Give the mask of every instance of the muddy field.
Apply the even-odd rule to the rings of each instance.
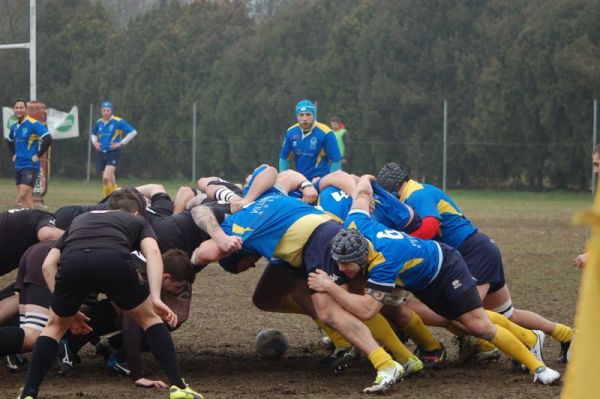
[[[191,319],[173,334],[179,355],[183,375],[192,386],[209,398],[352,398],[365,397],[360,392],[373,381],[374,373],[366,359],[341,375],[333,375],[321,360],[327,353],[320,345],[320,334],[312,320],[305,316],[273,314],[257,311],[252,305],[250,299],[253,288],[262,271],[261,267],[236,276],[224,272],[217,266],[211,266],[198,275],[194,288]],[[582,249],[585,238],[585,229],[569,225],[572,212],[586,206],[583,201],[558,198],[542,198],[543,194],[526,196],[515,201],[504,195],[500,198],[457,193],[456,199],[480,228],[498,242],[503,253],[508,280],[516,306],[535,310],[549,318],[569,324],[573,322],[579,274],[570,267],[571,260]],[[495,363],[480,365],[460,365],[453,363],[456,353],[450,334],[441,330],[434,330],[448,348],[449,362],[441,369],[399,382],[390,397],[419,398],[558,398],[562,387],[534,385],[531,376],[512,371],[508,360],[504,358]],[[61,377],[51,370],[42,388],[40,398],[168,398],[166,391],[138,388],[127,378],[107,374],[101,359],[95,356],[91,346],[82,351],[82,360],[77,377]],[[265,327],[278,328],[287,335],[290,345],[285,357],[278,360],[263,359],[255,354],[255,334]],[[24,373],[11,374],[0,362],[0,398],[13,398],[24,381]],[[560,346],[548,336],[545,347],[545,355],[548,365],[562,372],[564,368],[557,360]],[[145,370],[151,378],[164,378],[150,356],[145,356]],[[10,275],[0,279],[1,284],[8,282]]]

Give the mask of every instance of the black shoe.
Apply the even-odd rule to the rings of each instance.
[[[68,346],[67,340],[63,340],[59,341],[59,348],[57,354],[57,361],[59,368],[59,373],[63,375],[69,376],[77,373],[74,366],[75,360],[72,352]]]
[[[27,368],[27,361],[22,354],[14,354],[6,356],[7,367],[11,373],[15,373],[25,371]]]
[[[129,376],[131,375],[131,371],[127,363],[125,362],[120,362],[115,359],[115,357],[111,356],[108,361],[107,364],[107,368],[111,373],[125,376]]]
[[[327,359],[329,365],[335,373],[339,373],[350,367],[357,362],[360,356],[359,352],[354,346],[347,348],[342,348],[334,350],[331,355]]]
[[[560,343],[560,350],[559,361],[564,364],[568,363],[568,353],[570,349],[571,345],[573,341],[571,340],[569,341]]]
[[[447,355],[444,345],[440,344],[441,348],[430,351],[426,351],[419,346],[415,349],[414,354],[422,361],[425,368],[439,368],[446,359]]]

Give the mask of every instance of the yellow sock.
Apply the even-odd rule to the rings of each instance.
[[[348,348],[352,345],[336,330],[324,323],[318,320],[315,320],[316,324],[320,327],[331,340],[335,347],[336,348]]]
[[[309,314],[293,299],[292,299],[290,295],[286,295],[279,306],[272,311],[275,312],[282,313],[303,314]]]
[[[378,370],[381,368],[389,368],[394,366],[394,363],[390,355],[381,347],[368,354],[368,358],[371,363],[376,370]]]
[[[110,184],[103,184],[103,196],[105,197],[109,195],[112,191],[112,185]]]
[[[571,327],[558,323],[557,322],[551,334],[553,338],[559,342],[567,342],[572,340],[574,335],[574,331]]]
[[[114,183],[110,185],[110,190],[111,190],[109,194],[117,190],[118,187],[116,183]]]
[[[497,325],[497,331],[495,337],[490,341],[493,344],[505,354],[522,364],[523,364],[532,372],[539,367],[544,366],[542,362],[535,358],[533,354],[507,329]]]
[[[370,320],[364,322],[371,332],[376,341],[377,341],[393,354],[395,359],[402,364],[406,363],[413,354],[407,349],[394,332],[388,322],[381,314],[378,314]]]
[[[506,329],[524,344],[530,349],[537,341],[537,336],[530,330],[524,328],[514,323],[501,314],[487,310],[486,311],[488,316],[492,323],[503,327]]]
[[[490,342],[486,340],[479,338],[477,338],[475,342],[480,352],[487,352],[491,351],[495,349],[495,346]]]
[[[426,351],[432,351],[441,348],[441,343],[435,338],[424,324],[421,318],[415,312],[411,310],[411,317],[409,322],[405,327],[401,328],[413,342]]]

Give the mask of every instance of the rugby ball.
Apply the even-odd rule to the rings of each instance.
[[[287,350],[288,344],[287,338],[281,331],[274,329],[263,329],[256,335],[256,350],[259,355],[268,358],[279,358],[283,356]]]

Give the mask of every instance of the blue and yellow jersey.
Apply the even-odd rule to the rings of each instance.
[[[118,143],[129,133],[133,131],[134,129],[128,122],[121,118],[113,115],[106,123],[103,119],[99,119],[94,126],[92,133],[97,136],[101,151],[106,152],[111,151],[110,145]]]
[[[317,206],[333,219],[341,223],[345,220],[352,205],[352,197],[342,190],[334,186],[330,186],[320,191],[317,203]]]
[[[15,143],[15,153],[16,157],[15,166],[16,169],[24,169],[28,168],[35,169],[40,169],[40,162],[33,162],[32,157],[38,153],[40,148],[40,142],[43,136],[50,134],[45,126],[37,120],[29,116],[25,116],[21,122],[13,124],[10,129],[8,140]]]
[[[385,190],[373,181],[373,198],[375,206],[371,215],[372,219],[383,224],[389,228],[401,231],[407,226],[410,221],[411,215],[407,206]],[[343,223],[347,217],[352,205],[352,200],[351,196],[334,186],[329,186],[320,192],[318,200],[318,206],[327,214],[335,220]]]
[[[406,187],[400,200],[411,206],[414,210],[421,218],[429,217],[434,217],[440,220],[440,232],[436,239],[456,249],[460,248],[464,241],[478,230],[463,214],[461,210],[457,205],[450,197],[437,187],[417,182],[411,179],[406,183]]]
[[[259,254],[271,260],[278,260],[286,262],[299,268],[302,264],[302,251],[310,236],[318,226],[331,219],[322,212],[309,205],[303,203],[294,198],[282,195],[275,195],[266,193],[234,214],[226,218],[221,226],[226,234],[241,237],[243,241],[243,249],[253,253]]]
[[[370,244],[370,248],[368,257],[367,286],[386,293],[398,286],[408,290],[421,290],[426,288],[438,275],[443,258],[439,244],[430,240],[421,240],[390,228],[371,219],[367,211],[351,210],[344,224],[345,229],[355,228],[367,238]]]
[[[316,177],[322,177],[330,172],[330,163],[341,161],[341,157],[335,134],[327,125],[316,122],[309,134],[304,136],[298,123],[288,128],[279,156],[280,159],[285,159],[292,158],[295,163],[296,170],[305,176],[310,181]]]

